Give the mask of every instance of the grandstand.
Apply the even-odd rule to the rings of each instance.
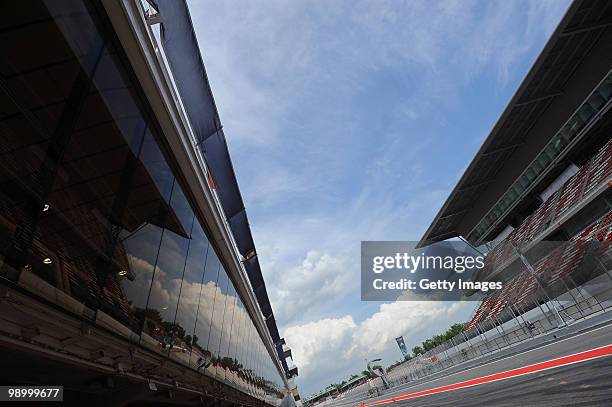
[[[610,242],[612,238],[612,116],[612,55],[610,51],[612,8],[608,2],[574,1],[499,120],[419,243],[422,246],[453,237],[461,237],[475,247],[484,246],[488,250],[485,266],[476,278],[482,281],[497,279],[505,282],[501,292],[491,292],[479,305],[464,328],[471,337],[487,330],[484,325],[497,325],[538,308],[553,326],[553,313],[561,324],[610,306]]]

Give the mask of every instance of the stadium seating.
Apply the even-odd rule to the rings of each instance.
[[[576,234],[566,243],[561,245],[533,265],[535,273],[548,285],[552,284],[560,279],[573,273],[578,267],[588,252],[587,241],[603,241],[603,246],[597,248],[598,252],[602,252],[601,247],[605,250],[612,250],[612,245],[608,244],[612,241],[612,210],[586,227]],[[536,291],[538,284],[534,276],[526,272],[521,272],[504,284],[504,288],[498,293],[493,293],[483,300],[464,329],[468,330],[473,328],[480,322],[496,316],[509,304],[519,304],[527,299],[530,295]]]
[[[581,202],[597,187],[607,182],[612,174],[612,139],[606,143],[592,159],[587,162],[554,193],[543,203],[515,229],[510,233],[508,237],[493,248],[487,257],[482,276],[486,278],[488,274],[501,267],[513,257],[514,252],[512,244],[538,240],[551,226],[556,224],[564,213]],[[609,226],[610,219],[607,224]]]

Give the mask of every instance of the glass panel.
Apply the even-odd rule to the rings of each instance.
[[[259,379],[260,375],[260,363],[261,357],[260,340],[259,335],[255,332],[254,343],[255,347],[254,351],[253,368],[254,373],[253,376],[255,391],[258,396],[261,396],[260,389],[260,383]]]
[[[609,100],[612,96],[612,78],[607,78],[599,89],[598,91],[599,93],[605,100]]]
[[[242,303],[237,293],[236,294],[236,298],[234,314],[232,325],[232,331],[230,339],[229,352],[228,356],[231,360],[231,364],[229,368],[230,382],[236,385],[239,385],[238,376],[238,366],[239,362],[238,357],[238,346],[241,336],[243,322]]]
[[[210,249],[209,243],[199,223],[195,221],[193,226],[192,235],[192,239],[190,243],[184,275],[181,287],[179,303],[175,323],[175,335],[173,341],[176,351],[170,354],[188,365],[191,359],[190,356],[194,343],[196,322],[203,285],[202,282],[204,275],[208,252]]]
[[[259,339],[258,343],[258,347],[257,370],[257,376],[258,392],[260,396],[263,396],[262,378],[263,374],[263,359],[264,351],[262,342]]]
[[[599,92],[597,92],[591,96],[588,101],[589,105],[595,110],[597,111],[598,110],[603,106],[606,101]]]
[[[211,337],[209,341],[209,349],[213,356],[215,370],[214,374],[222,378],[223,378],[223,370],[221,366],[221,362],[222,356],[220,352],[223,335],[223,329],[226,313],[228,310],[228,296],[230,281],[222,265],[221,264],[217,286],[212,323],[211,328]]]
[[[225,312],[221,337],[219,355],[220,363],[217,370],[217,376],[221,379],[229,380],[228,374],[228,370],[231,366],[230,351],[230,342],[232,334],[232,327],[234,315],[236,299],[236,291],[232,282],[229,280],[228,287],[228,292],[226,298]]]
[[[574,115],[569,121],[569,125],[571,137],[572,139],[575,135],[584,124],[584,122],[578,115]]]
[[[144,332],[154,338],[159,344],[160,349],[171,350],[175,327],[174,324],[183,274],[185,269],[190,240],[191,226],[194,217],[180,186],[175,182],[169,207],[163,216],[164,225],[168,228],[164,230],[156,265],[145,316]],[[188,226],[179,220],[181,212],[185,222],[189,222]]]
[[[200,371],[214,374],[214,367],[212,364],[212,353],[209,347],[213,314],[215,306],[215,298],[217,291],[217,282],[219,277],[220,267],[220,263],[212,246],[208,251],[205,270],[202,282],[201,292],[198,309],[195,333],[192,341],[193,345],[193,349],[191,357],[191,364],[197,366]]]
[[[253,394],[254,390],[253,383],[253,377],[254,361],[255,347],[254,343],[255,329],[253,325],[252,321],[249,317],[247,326],[248,332],[247,346],[246,369],[245,373],[247,385],[250,394]]]
[[[536,177],[536,174],[533,168],[534,167],[529,167],[525,173],[531,184]]]
[[[242,301],[238,297],[240,322],[239,330],[235,336],[235,340],[237,349],[236,353],[237,367],[237,381],[241,388],[245,388],[246,384],[244,380],[244,373],[245,367],[244,365],[247,353],[246,352],[247,325],[249,318],[248,314]]]
[[[546,164],[550,163],[553,159],[555,157],[552,157],[547,149],[546,149],[541,152],[541,156],[544,161]]]
[[[140,152],[140,158],[143,164],[146,168],[149,176],[160,195],[168,201],[174,180],[172,172],[167,164],[159,147],[151,134],[147,133]],[[143,187],[150,187],[147,183]]]
[[[518,196],[518,195],[515,188],[513,188],[509,191],[509,195],[511,200],[515,200]]]
[[[589,121],[595,113],[595,110],[587,103],[580,108],[578,112],[579,117],[585,122]]]
[[[136,325],[135,331],[141,329],[144,323],[145,311],[158,250],[160,244],[162,229],[150,224],[144,226],[135,233],[131,235],[127,233],[121,240],[129,264],[127,274],[120,279],[120,286],[130,306],[131,312],[135,319]]]

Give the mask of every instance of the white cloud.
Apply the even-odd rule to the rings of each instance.
[[[309,390],[313,391],[318,387],[322,387],[332,382],[346,379],[350,374],[357,373],[365,369],[365,361],[382,356],[384,364],[389,364],[401,357],[394,338],[403,335],[409,347],[419,344],[433,334],[437,334],[448,328],[449,322],[466,320],[475,304],[470,302],[455,303],[447,302],[431,302],[402,301],[381,304],[376,312],[364,321],[358,323],[349,315],[336,318],[326,318],[313,322],[291,326],[284,331],[288,345],[292,348],[293,359],[301,369],[301,376],[309,378]]]
[[[294,326],[288,328],[285,333],[288,343],[292,349],[293,359],[296,364],[301,367],[303,374],[305,374],[316,369],[322,369],[321,362],[332,365],[339,360],[347,360],[342,354],[351,347],[351,338],[358,328],[358,326],[350,315],[339,318],[328,318],[302,325]],[[335,354],[330,359],[330,353]]]
[[[291,321],[299,313],[303,313],[305,309],[310,313],[319,309],[324,309],[329,303],[358,286],[358,280],[353,278],[351,271],[357,268],[346,255],[335,257],[315,251],[309,251],[300,266],[292,268],[286,272],[285,277],[279,280],[279,284],[271,283],[272,289],[270,293],[272,301],[276,306],[276,317],[281,321]]]

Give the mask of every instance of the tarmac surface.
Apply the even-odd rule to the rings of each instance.
[[[558,367],[470,387],[381,404],[385,406],[546,406],[612,406],[612,356],[603,356],[596,359],[582,361],[569,365]],[[566,338],[510,356],[418,384],[407,384],[392,390],[379,397],[363,400],[366,406],[372,403],[454,384],[547,361],[606,346],[612,344],[612,324],[601,327]]]
[[[540,406],[612,406],[612,356],[599,359],[561,367],[533,374],[480,385],[473,387],[425,396],[413,399],[392,403],[393,406]]]

